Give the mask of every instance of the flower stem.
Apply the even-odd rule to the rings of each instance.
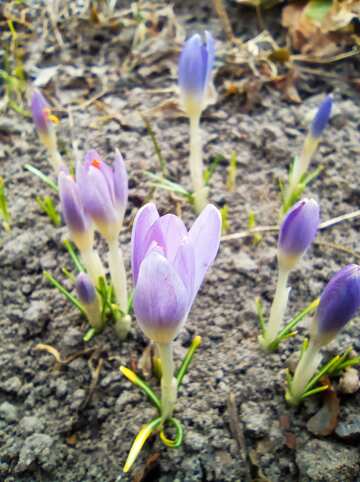
[[[287,398],[290,403],[295,405],[299,403],[307,385],[310,380],[316,372],[322,358],[319,353],[321,346],[313,341],[311,339],[308,347],[303,354],[298,364],[292,381],[288,391]]]
[[[171,417],[174,409],[177,397],[177,382],[174,376],[174,366],[172,344],[171,342],[166,344],[157,344],[158,347],[162,370],[161,387],[161,412],[162,422]]]
[[[199,214],[206,205],[208,189],[205,185],[203,177],[202,145],[201,139],[200,120],[200,115],[194,115],[190,117],[190,155],[189,160],[191,180],[192,182],[195,209]]]
[[[287,283],[289,274],[289,270],[284,268],[279,265],[279,269],[276,289],[273,301],[271,308],[269,321],[265,329],[265,333],[261,342],[264,347],[267,349],[276,337],[281,327],[286,309],[288,300],[289,290]]]
[[[128,305],[127,284],[126,269],[125,271],[124,261],[121,248],[118,245],[116,237],[115,239],[108,241],[109,253],[109,265],[112,283],[114,288],[116,299],[121,311],[125,314],[127,314]]]
[[[101,261],[97,252],[92,248],[80,251],[81,258],[86,269],[95,287],[97,287],[99,278],[101,277],[105,277],[104,269]]]

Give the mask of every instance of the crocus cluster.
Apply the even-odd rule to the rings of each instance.
[[[287,286],[288,278],[290,273],[296,266],[311,244],[315,237],[317,232],[320,220],[319,207],[316,201],[310,199],[304,199],[295,204],[285,217],[281,225],[278,242],[278,279],[274,298],[271,309],[269,321],[265,328],[265,332],[260,338],[260,342],[266,349],[270,348],[278,333],[282,325],[288,301],[289,288]]]
[[[186,41],[181,53],[179,61],[179,77],[180,99],[182,107],[190,122],[190,151],[189,164],[193,190],[193,196],[195,208],[197,212],[201,212],[207,203],[207,188],[204,182],[203,171],[202,148],[200,126],[200,118],[203,110],[206,106],[208,102],[208,96],[211,80],[211,73],[214,61],[215,52],[214,41],[212,36],[209,32],[205,32],[203,40],[199,34],[196,34]]]
[[[160,217],[154,204],[149,203],[139,210],[134,222],[132,234],[132,270],[135,289],[134,296],[134,311],[139,325],[144,332],[158,346],[162,369],[162,417],[166,419],[171,416],[176,401],[177,385],[174,376],[174,364],[172,354],[172,341],[186,321],[192,305],[206,273],[213,261],[219,248],[221,229],[221,219],[219,211],[212,205],[208,205],[196,220],[189,232],[180,218],[171,214]]]
[[[57,141],[54,125],[58,123],[59,121],[57,117],[51,113],[51,109],[49,104],[40,91],[34,90],[31,99],[31,107],[32,117],[38,133],[40,140],[47,150],[50,162],[56,173],[58,173],[63,164],[63,162],[58,150]]]
[[[118,245],[118,236],[122,225],[128,197],[128,181],[124,161],[120,153],[116,152],[112,165],[106,164],[95,150],[89,150],[85,156],[85,161],[77,165],[75,179],[64,168],[59,175],[59,186],[62,211],[72,239],[78,248],[83,262],[94,286],[98,285],[99,277],[104,277],[105,273],[101,261],[97,252],[94,248],[94,231],[96,230],[106,239],[109,249],[109,264],[112,283],[115,291],[116,299],[122,313],[117,326],[120,336],[126,336],[129,320],[127,316],[128,304],[126,274],[121,250]]]
[[[302,355],[295,372],[294,377],[288,389],[286,396],[288,401],[295,405],[299,403],[311,378],[316,372],[321,362],[322,358],[319,352],[321,348],[333,340],[341,329],[354,317],[360,307],[360,266],[354,264],[350,264],[341,269],[338,273],[333,276],[321,295],[320,302],[312,322],[312,325],[309,345]]]

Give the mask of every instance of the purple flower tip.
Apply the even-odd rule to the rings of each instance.
[[[46,132],[48,130],[50,123],[48,116],[50,112],[50,107],[48,103],[42,94],[39,90],[34,90],[31,100],[31,107],[32,117],[35,125],[38,130]]]
[[[180,55],[178,72],[179,80],[179,85],[183,95],[194,95],[200,99],[204,96],[209,82],[214,61],[215,51],[214,40],[211,34],[206,31],[204,41],[198,33],[194,35],[186,41]]]
[[[333,276],[325,288],[320,298],[320,303],[316,315],[318,334],[323,336],[335,334],[340,330],[354,317],[360,306],[360,266],[354,264],[350,264],[341,269],[338,273]]]
[[[78,297],[83,304],[87,305],[91,304],[95,301],[96,297],[96,291],[94,286],[89,276],[85,273],[80,273],[77,277],[75,286]]]
[[[206,273],[217,253],[219,247],[221,228],[221,218],[218,210],[210,204],[201,212],[189,232],[178,216],[170,214],[160,217],[154,204],[150,203],[139,210],[134,222],[132,234],[132,268],[135,287],[134,302],[134,309],[138,322],[145,333],[156,342],[163,343],[171,341],[176,335],[182,324],[185,320]]]
[[[303,255],[310,245],[316,235],[320,220],[320,216],[319,207],[316,201],[311,199],[304,199],[295,204],[292,208],[286,215],[281,225],[278,244],[280,252],[287,256],[299,256]]]
[[[333,100],[332,95],[327,95],[320,105],[316,113],[311,125],[310,130],[311,136],[315,138],[319,138],[323,132],[327,125],[330,117],[332,108]]]
[[[62,170],[59,175],[59,191],[61,203],[61,207],[64,219],[70,231],[74,233],[82,233],[88,230],[90,226],[90,220],[84,210],[80,196],[79,187],[71,176]]]

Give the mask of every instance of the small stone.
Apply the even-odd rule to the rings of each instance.
[[[9,423],[11,423],[16,422],[18,417],[17,412],[17,408],[13,405],[8,402],[4,401],[0,406],[0,419],[2,419]]]
[[[66,380],[62,379],[58,379],[55,384],[56,396],[61,399],[65,398],[68,392],[68,388]]]
[[[23,446],[20,451],[19,461],[15,469],[16,472],[23,472],[36,461],[44,470],[52,470],[56,465],[57,458],[56,450],[53,449],[54,439],[49,435],[41,433],[36,433],[26,438]]]
[[[297,450],[296,457],[296,461],[300,474],[299,480],[303,481],[308,480],[326,482],[336,482],[334,481],[348,482],[357,480],[360,468],[360,456],[358,452],[358,448],[352,448],[346,447],[342,444],[328,441],[318,440],[311,440],[303,445],[301,449]]]
[[[343,373],[340,379],[339,385],[339,389],[342,393],[347,394],[353,394],[358,391],[360,387],[360,383],[358,370],[352,367],[347,367]]]
[[[80,407],[84,401],[86,396],[86,394],[85,390],[81,389],[76,389],[72,396],[71,408],[72,410],[76,410],[80,408]]]
[[[73,348],[78,346],[82,344],[83,340],[82,341],[83,336],[82,332],[77,328],[73,327],[69,327],[66,331],[63,338],[63,343],[66,347]]]
[[[245,430],[249,436],[262,437],[267,434],[270,426],[270,418],[268,413],[260,404],[250,401],[241,404],[241,419],[245,425]]]
[[[39,418],[35,416],[25,416],[20,420],[19,424],[19,428],[22,433],[28,434],[32,434],[38,432],[42,432],[43,428],[44,430],[44,425],[43,421]]]
[[[346,441],[352,442],[356,442],[360,440],[360,416],[355,413],[349,413],[345,420],[341,420],[338,424],[335,431],[336,435],[342,439]]]
[[[187,434],[185,441],[187,447],[192,450],[198,452],[203,449],[207,446],[207,442],[205,438],[205,437],[198,433],[193,431],[189,431]]]
[[[239,251],[239,253],[235,256],[233,260],[234,264],[236,270],[241,271],[250,271],[255,270],[257,269],[257,265],[255,261],[245,252],[243,251]]]
[[[40,334],[44,328],[45,324],[49,321],[49,311],[48,304],[41,300],[36,300],[31,302],[31,304],[24,314],[24,319],[25,325],[29,334],[34,335]]]

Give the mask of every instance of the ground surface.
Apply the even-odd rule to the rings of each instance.
[[[223,242],[217,259],[193,307],[187,324],[175,344],[176,361],[180,361],[194,333],[202,335],[203,342],[179,396],[177,412],[186,429],[186,443],[178,450],[164,449],[158,441],[148,444],[129,477],[120,473],[132,440],[141,425],[151,418],[154,412],[142,395],[121,376],[117,368],[140,356],[147,342],[135,326],[128,340],[121,344],[110,329],[88,345],[99,348],[91,359],[85,355],[59,370],[54,368],[54,358],[47,353],[33,350],[38,342],[55,346],[64,357],[85,348],[81,337],[87,327],[75,311],[42,277],[46,269],[62,280],[61,267],[71,265],[62,244],[67,229],[53,227],[34,201],[36,194],[48,194],[47,188],[22,168],[27,161],[50,173],[45,157],[31,122],[11,112],[0,120],[0,147],[1,171],[6,180],[12,219],[12,231],[0,233],[0,303],[0,480],[8,482],[110,482],[131,480],[190,481],[244,481],[248,480],[345,482],[360,480],[360,457],[357,445],[360,435],[359,394],[339,395],[341,407],[337,431],[328,437],[316,437],[307,428],[308,419],[322,406],[318,397],[297,409],[289,409],[284,400],[284,367],[301,342],[301,336],[283,345],[277,354],[265,355],[258,348],[254,297],[261,296],[268,310],[276,281],[275,236],[268,233],[256,247],[247,239]],[[285,176],[292,155],[301,147],[306,127],[306,116],[321,100],[324,91],[334,91],[335,111],[313,165],[323,164],[327,167],[307,192],[320,201],[323,221],[359,208],[359,98],[344,84],[310,76],[299,79],[298,86],[303,103],[291,104],[272,88],[263,89],[254,108],[246,114],[241,97],[225,98],[220,92],[217,105],[209,108],[202,121],[206,162],[220,152],[226,159],[212,178],[210,198],[217,206],[229,205],[230,233],[246,229],[249,210],[254,210],[259,225],[276,224],[279,205],[277,179]],[[63,112],[59,135],[65,158],[72,159],[74,145],[81,154],[92,146],[108,157],[116,146],[125,154],[130,180],[130,199],[121,241],[129,261],[130,221],[151,191],[141,171],[158,172],[158,163],[151,140],[136,113],[157,106],[172,95],[160,91],[175,84],[176,53],[168,55],[166,67],[124,76],[120,67],[130,48],[135,28],[119,30],[95,25],[84,19],[62,22],[60,30],[64,44],[60,47],[51,31],[42,41],[45,13],[38,9],[31,17],[39,41],[28,44],[27,73],[36,78],[36,68],[58,66],[45,91],[61,106],[73,106],[70,123],[68,112]],[[348,263],[357,261],[359,220],[352,220],[322,231],[316,244],[291,277],[290,315],[317,296],[332,273]],[[185,119],[169,117],[163,114],[151,121],[172,178],[189,188],[187,161],[187,125]],[[203,24],[213,31],[221,46],[224,39],[219,23],[208,7],[189,10],[189,3],[175,2],[175,14],[189,33]],[[351,345],[360,353],[360,324],[355,320],[325,352],[327,356]],[[257,32],[253,11],[232,10],[235,30],[245,41]],[[246,461],[229,426],[235,427],[227,407],[229,393],[234,394],[247,449]],[[188,225],[195,219],[189,206],[177,204],[166,192],[156,191],[155,200],[162,213],[180,209]],[[238,154],[237,188],[230,194],[226,189],[226,166],[233,150]],[[100,357],[104,360],[96,389],[84,408],[91,381],[91,366],[96,366]],[[145,480],[138,472],[151,454],[161,451],[161,455]],[[77,99],[89,100],[102,91],[107,113],[96,102],[76,107]],[[353,254],[333,248],[332,243],[347,247]]]

